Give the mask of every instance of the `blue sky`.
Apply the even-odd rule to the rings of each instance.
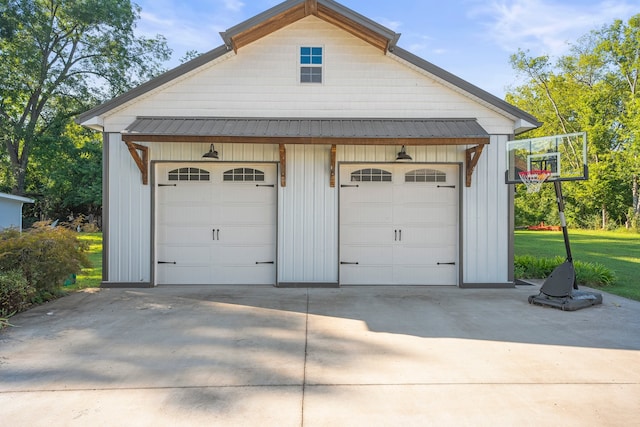
[[[640,12],[640,6],[636,0],[390,0],[339,0],[341,4],[401,34],[398,45],[499,97],[503,97],[508,87],[518,84],[516,75],[509,65],[509,57],[519,49],[528,49],[532,55],[548,54],[554,57],[567,53],[570,43],[575,43],[579,37],[619,19],[625,20]],[[174,53],[170,68],[176,66],[187,50],[194,50],[203,53],[222,44],[219,33],[281,2],[280,0],[134,0],[142,9],[137,31],[143,36],[164,35]]]

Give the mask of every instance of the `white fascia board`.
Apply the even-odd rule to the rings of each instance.
[[[104,129],[104,121],[102,117],[96,116],[94,116],[90,118],[89,119],[82,122],[79,124],[81,125],[88,128],[102,132]]]
[[[514,135],[518,135],[527,131],[538,128],[540,126],[529,122],[523,119],[519,119],[515,121],[514,128]]]

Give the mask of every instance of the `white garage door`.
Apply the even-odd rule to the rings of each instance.
[[[276,166],[272,164],[197,163],[193,164],[158,164],[156,174],[156,284],[274,284],[276,279]]]
[[[340,165],[340,284],[348,285],[458,285],[458,242],[459,170],[457,165],[436,164],[432,165],[402,164],[368,165]]]

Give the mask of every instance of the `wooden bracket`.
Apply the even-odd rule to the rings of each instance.
[[[332,145],[331,147],[330,156],[331,157],[330,162],[330,186],[331,188],[335,188],[336,182],[335,176],[336,168],[336,145]]]
[[[484,148],[484,145],[479,145],[465,150],[466,156],[466,187],[471,187],[472,180],[472,176]]]
[[[149,147],[141,145],[131,142],[125,142],[132,157],[140,171],[142,175],[142,181],[143,185],[148,185],[149,155]],[[140,152],[142,153],[142,157],[140,157]]]
[[[279,144],[280,164],[280,183],[281,187],[286,187],[286,149],[284,144]]]

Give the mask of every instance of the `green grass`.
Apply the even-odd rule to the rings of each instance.
[[[606,287],[607,292],[628,298],[640,301],[640,234],[634,232],[577,230],[571,229],[569,235],[572,253],[574,260],[602,264],[610,269],[616,274],[617,280],[613,285]],[[562,232],[528,231],[517,230],[515,234],[515,255],[530,255],[538,257],[545,257],[566,256]]]
[[[66,290],[76,290],[88,288],[94,288],[99,287],[102,279],[102,233],[79,233],[79,240],[83,241],[88,243],[89,247],[87,254],[91,263],[92,267],[82,269],[81,273],[77,275],[76,283],[64,288]]]

